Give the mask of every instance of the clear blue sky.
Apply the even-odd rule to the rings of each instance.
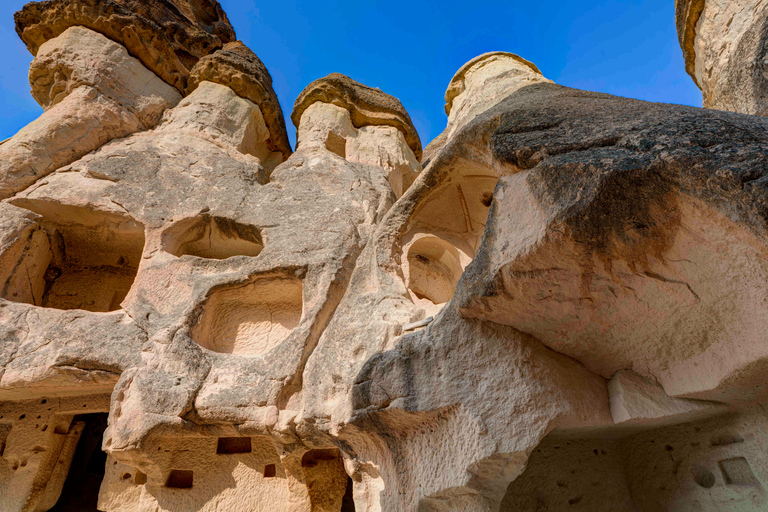
[[[239,36],[267,64],[283,109],[291,140],[295,144],[295,131],[289,119],[294,99],[310,81],[336,71],[398,97],[409,112],[425,145],[445,128],[444,91],[458,67],[480,53],[498,50],[514,52],[538,65],[544,75],[562,85],[647,100],[701,106],[701,94],[686,73],[674,28],[674,0],[615,0],[590,2],[567,0],[494,1],[490,0],[454,1],[389,0],[385,1],[316,1],[280,0],[274,3],[252,0],[220,0]],[[0,74],[0,140],[12,135],[42,111],[30,96],[27,72],[31,56],[15,34],[12,14],[23,6],[26,0],[1,0],[0,5],[0,47],[5,52]]]

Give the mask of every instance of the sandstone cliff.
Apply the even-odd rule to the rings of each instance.
[[[445,91],[446,130],[424,149],[407,111],[397,98],[336,73],[317,79],[298,96],[291,114],[299,142],[293,151],[268,69],[237,37],[216,1],[51,0],[31,3],[15,16],[19,34],[35,56],[30,72],[31,92],[46,112],[0,147],[0,512],[91,510],[110,512],[341,512],[765,510],[768,506],[768,413],[764,404],[768,379],[768,184],[768,119],[758,116],[646,102],[566,88],[547,80],[533,63],[505,51],[480,55],[459,69]],[[712,59],[713,29],[690,29],[720,22],[719,7],[707,2],[677,2],[683,49],[711,108],[760,113],[738,105],[706,79],[723,69]],[[745,80],[727,72],[735,99],[759,106],[759,97],[740,94]]]

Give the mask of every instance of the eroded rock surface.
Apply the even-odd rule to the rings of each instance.
[[[632,100],[557,86],[519,55],[496,51],[471,60],[456,73],[446,92],[447,129],[424,150],[408,114],[396,98],[336,73],[312,83],[297,99],[292,115],[299,141],[293,153],[269,72],[255,54],[238,41],[216,2],[54,1],[29,4],[16,18],[21,35],[36,55],[30,74],[34,96],[47,111],[0,149],[0,511],[31,512],[85,507],[106,512],[345,512],[765,510],[768,480],[765,345],[768,268],[768,120],[758,117]]]
[[[763,116],[768,115],[768,80],[766,76],[766,59],[768,55],[768,4],[763,0],[676,0],[677,28],[688,72],[702,91],[704,107]]]
[[[200,58],[217,50],[227,43],[235,41],[235,32],[217,0],[156,0],[149,2],[142,0],[44,0],[27,4],[23,9],[15,14],[16,30],[32,54],[36,56],[43,43],[58,36],[72,26],[81,26],[96,31],[123,46],[136,58],[162,79],[182,92],[191,69]]]

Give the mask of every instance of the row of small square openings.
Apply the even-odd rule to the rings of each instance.
[[[243,454],[252,452],[252,441],[250,437],[220,437],[217,443],[217,454],[224,455]],[[190,470],[175,469],[170,472],[165,485],[170,488],[185,489],[193,488],[194,478],[194,472]],[[268,464],[264,466],[263,474],[264,478],[273,478],[277,476],[277,468],[275,464]]]

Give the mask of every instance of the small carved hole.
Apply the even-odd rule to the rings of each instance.
[[[186,489],[193,487],[193,471],[189,470],[172,470],[170,473],[165,486],[171,488]]]

